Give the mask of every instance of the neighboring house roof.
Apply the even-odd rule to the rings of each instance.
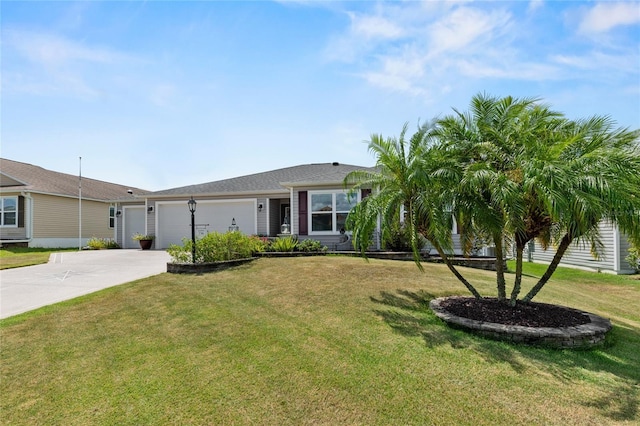
[[[332,185],[341,185],[347,174],[355,170],[376,170],[372,168],[336,163],[322,163],[302,165],[285,168],[233,178],[206,183],[175,188],[154,192],[149,196],[153,197],[213,194],[248,193],[289,193],[289,187]]]
[[[79,194],[79,176],[52,171],[34,165],[0,158],[0,188],[1,192],[14,191],[22,191],[55,195],[73,197],[77,198]],[[149,191],[141,189],[92,179],[82,176],[82,198],[105,201],[126,200],[134,200],[137,195],[147,195]],[[128,194],[129,190],[133,190],[133,194]]]

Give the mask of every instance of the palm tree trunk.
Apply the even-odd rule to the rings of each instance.
[[[496,261],[495,265],[496,269],[497,291],[498,295],[498,300],[504,301],[506,298],[506,285],[504,273],[504,258],[502,242],[502,235],[494,235],[494,241],[496,248]]]
[[[460,273],[451,262],[446,254],[439,244],[434,243],[431,241],[432,245],[434,246],[445,263],[449,269],[458,279],[472,294],[476,299],[482,299],[482,297],[472,284],[469,283]]]
[[[548,281],[557,268],[560,261],[566,251],[570,245],[573,238],[571,238],[569,234],[565,234],[561,241],[561,242],[552,261],[543,275],[538,282],[528,293],[523,299],[524,302],[528,302],[532,300]]]
[[[510,302],[511,307],[516,305],[517,298],[521,290],[523,259],[524,244],[517,242],[516,245],[516,267],[514,284],[511,295]]]

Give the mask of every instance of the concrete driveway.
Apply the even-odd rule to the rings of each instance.
[[[0,318],[5,318],[41,307],[135,280],[166,272],[166,264],[171,258],[165,251],[143,250],[101,250],[91,251],[54,253],[47,264],[4,270],[0,270]]]

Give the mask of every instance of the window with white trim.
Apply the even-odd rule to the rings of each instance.
[[[5,227],[18,227],[18,197],[16,196],[14,197],[0,197],[0,226]]]
[[[109,228],[113,228],[115,227],[116,207],[114,206],[110,206],[109,209]]]
[[[339,233],[345,226],[345,221],[350,210],[357,204],[359,198],[356,194],[349,196],[345,191],[309,191],[310,233]]]

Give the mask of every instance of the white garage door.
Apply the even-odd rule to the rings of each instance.
[[[138,233],[141,234],[145,234],[145,210],[144,205],[140,207],[124,207],[123,247],[127,249],[132,248],[139,248],[139,242],[132,239],[133,235]]]
[[[240,232],[247,234],[255,234],[257,217],[255,200],[219,201],[197,201],[195,216],[196,236],[202,236],[209,232],[227,232],[234,218]],[[166,248],[171,244],[182,245],[182,238],[191,238],[191,216],[186,201],[177,203],[157,203],[157,225],[156,248]]]

